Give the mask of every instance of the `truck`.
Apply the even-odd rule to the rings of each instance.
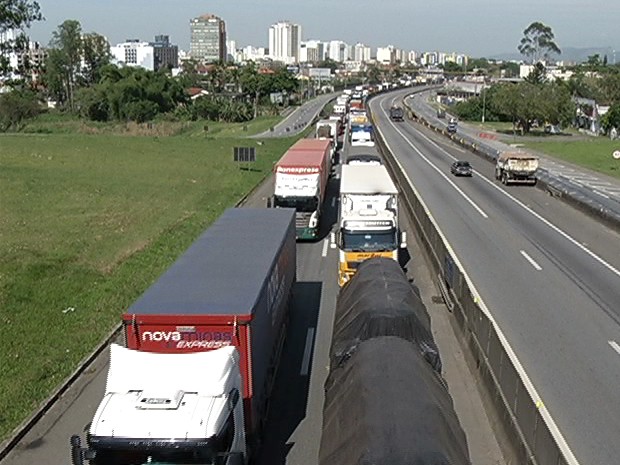
[[[355,147],[356,146],[374,147],[375,143],[374,140],[373,129],[372,125],[367,123],[368,124],[355,124],[351,125],[350,130],[349,137],[351,146]]]
[[[328,181],[332,165],[332,143],[330,139],[300,139],[284,154],[274,167],[274,195],[268,202],[268,206],[275,208],[294,208],[296,212],[296,237],[300,240],[313,240],[318,238]]]
[[[79,434],[71,437],[72,465],[82,465],[87,461],[94,465],[136,465],[149,463],[221,465],[246,464],[260,443],[261,431],[286,332],[292,288],[296,280],[296,251],[293,209],[228,209],[187,250],[121,317],[126,346],[112,345],[108,376],[104,395],[89,426],[84,448]]]
[[[398,209],[399,193],[385,166],[373,164],[342,165],[341,174],[339,216],[337,231],[332,235],[331,248],[339,248],[338,281],[340,286],[344,286],[352,277],[361,263],[366,259],[379,256],[387,257],[399,262],[399,249],[406,247],[406,233],[399,228],[399,213]]]
[[[441,375],[441,359],[431,331],[430,319],[424,304],[399,266],[388,258],[371,258],[361,264],[358,271],[348,284],[340,290],[336,304],[327,378],[324,385],[323,425],[317,465],[402,464],[471,464],[466,437],[454,408],[453,400]]]
[[[394,121],[400,122],[404,121],[404,111],[402,107],[398,106],[391,106],[389,115],[391,120]]]
[[[316,122],[315,129],[315,138],[324,138],[332,140],[332,163],[335,159],[335,156],[338,149],[338,138],[341,132],[341,121],[338,119],[333,119],[323,119]]]
[[[539,164],[539,157],[522,151],[504,151],[496,158],[495,179],[501,181],[504,185],[515,184],[526,184],[535,185],[537,182],[537,172]]]

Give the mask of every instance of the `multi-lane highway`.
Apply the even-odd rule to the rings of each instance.
[[[258,461],[260,465],[273,464],[312,465],[317,463],[322,427],[323,386],[328,370],[328,356],[336,298],[338,290],[336,275],[337,265],[337,252],[329,247],[329,232],[337,217],[338,173],[330,182],[325,221],[322,227],[322,238],[316,242],[298,244],[298,282],[295,288],[289,331],[271,402],[262,453]],[[504,463],[489,420],[485,413],[481,396],[451,327],[449,314],[443,305],[436,303],[433,298],[438,294],[422,258],[422,254],[414,240],[414,235],[410,233],[408,252],[411,258],[407,264],[408,273],[419,290],[431,316],[434,334],[442,355],[444,374],[455,402],[455,409],[467,435],[472,463],[479,465],[500,465]],[[2,465],[66,465],[70,464],[69,437],[74,433],[83,431],[92,417],[104,391],[108,357],[105,351],[78,381],[2,461]],[[272,191],[272,183],[268,180],[248,198],[245,206],[263,207]],[[411,231],[409,223],[404,219],[403,229]],[[351,148],[345,147],[343,159]],[[356,149],[367,153],[373,149]]]
[[[472,280],[480,295],[503,331],[568,444],[581,464],[617,464],[620,454],[620,352],[620,236],[589,217],[534,188],[523,186],[504,187],[494,180],[492,164],[409,122],[393,124],[386,114],[392,103],[406,94],[397,93],[380,96],[371,101],[373,116],[390,149],[403,167]],[[474,177],[456,178],[450,175],[449,166],[456,159],[470,160],[474,167]]]

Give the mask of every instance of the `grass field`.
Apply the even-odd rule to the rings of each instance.
[[[612,157],[613,152],[620,149],[620,141],[613,141],[607,138],[599,137],[597,138],[588,138],[580,140],[552,141],[531,142],[531,141],[524,142],[525,146],[534,150],[548,154],[555,158],[594,170],[614,177],[620,179],[620,161]]]
[[[107,134],[109,127],[93,134],[44,133],[0,136],[0,346],[0,441],[10,434],[120,321],[120,315],[224,209],[233,205],[271,171],[273,164],[296,138],[265,140],[259,146],[256,140],[222,136],[260,132],[274,123],[264,120],[245,129],[212,125],[206,134],[197,127],[181,136],[153,137]],[[253,171],[241,171],[232,160],[232,148],[239,145],[256,147],[258,160]]]

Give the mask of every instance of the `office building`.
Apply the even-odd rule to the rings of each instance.
[[[147,42],[142,42],[137,39],[132,39],[110,47],[110,52],[112,56],[112,62],[120,66],[141,67],[151,71],[155,69],[154,49],[153,45]]]
[[[227,56],[226,43],[226,33],[225,22],[220,18],[214,15],[206,14],[190,20],[190,54],[191,58],[203,63],[222,61],[226,61]]]
[[[158,70],[162,68],[175,68],[179,66],[178,50],[178,46],[170,44],[169,37],[168,35],[156,35],[153,44],[152,42],[154,57],[154,70]]]

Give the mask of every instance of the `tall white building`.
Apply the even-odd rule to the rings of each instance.
[[[367,46],[362,43],[356,43],[353,48],[353,58],[352,56],[353,61],[365,63],[363,62],[369,62],[371,58],[371,47]]]
[[[329,42],[329,46],[328,57],[332,60],[339,62],[343,62],[349,59],[348,52],[348,47],[346,43],[342,41],[338,40],[333,40]]]
[[[154,70],[155,68],[154,46],[147,42],[142,42],[138,40],[130,40],[110,47],[110,51],[112,56],[112,62],[121,66],[141,67],[149,70]]]
[[[270,26],[269,31],[269,54],[272,59],[289,64],[300,62],[300,55],[302,31],[300,25],[292,23],[288,21],[282,21]]]
[[[306,41],[301,41],[299,63],[316,63],[324,60],[325,54],[325,48],[324,43],[318,40],[310,40]]]
[[[386,47],[378,47],[377,50],[376,60],[381,64],[388,65],[393,65],[396,61],[396,50],[394,46],[390,45]]]

